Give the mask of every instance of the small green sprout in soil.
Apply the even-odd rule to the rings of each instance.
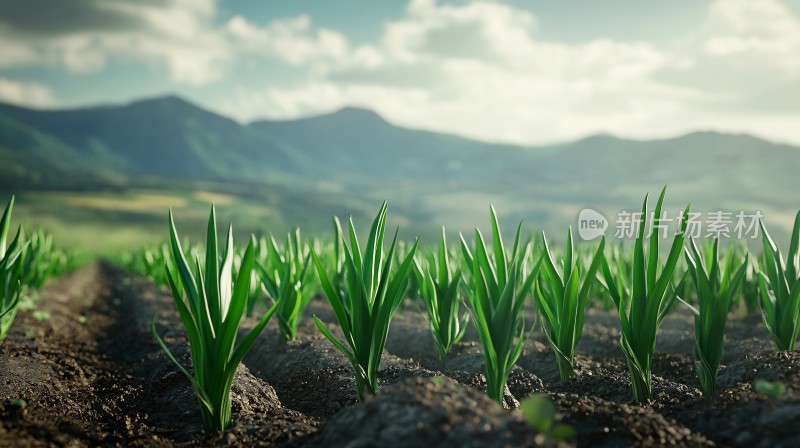
[[[231,387],[237,367],[276,309],[272,307],[243,339],[235,346],[239,324],[245,308],[251,284],[251,274],[254,263],[254,237],[250,239],[237,276],[233,275],[234,248],[233,244],[232,227],[229,227],[225,251],[220,260],[217,244],[217,232],[215,212],[213,206],[208,223],[205,264],[195,257],[194,274],[186,259],[177,234],[171,210],[169,214],[170,241],[173,262],[178,271],[175,277],[166,263],[165,268],[176,306],[184,324],[190,347],[194,374],[190,373],[173,355],[156,330],[154,312],[152,324],[152,331],[157,341],[169,357],[191,382],[199,402],[204,429],[209,433],[218,433],[231,425]],[[174,280],[176,277],[181,284],[180,289]]]
[[[557,441],[563,441],[577,437],[577,431],[570,425],[556,423],[556,411],[555,406],[551,399],[545,395],[541,394],[534,394],[524,399],[520,404],[520,410],[528,423],[539,432],[539,436],[544,440],[540,441],[546,446],[552,446]]]
[[[325,336],[350,362],[354,370],[357,396],[360,402],[379,391],[377,373],[385,346],[391,320],[404,296],[408,281],[408,275],[418,243],[418,239],[397,269],[393,271],[392,264],[397,243],[397,230],[388,252],[384,252],[383,246],[387,209],[385,201],[372,224],[363,255],[351,219],[349,227],[350,245],[343,244],[346,274],[346,286],[343,296],[333,285],[324,265],[313,247],[311,253],[323,289],[335,313],[349,349],[334,336],[318,318],[314,316],[315,324]],[[337,272],[330,272],[332,277]]]

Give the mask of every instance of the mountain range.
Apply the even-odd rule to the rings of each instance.
[[[599,135],[564,144],[530,147],[482,142],[440,133],[408,129],[394,125],[372,111],[349,107],[329,114],[289,121],[257,121],[245,125],[204,109],[173,95],[120,105],[63,110],[35,110],[0,103],[0,191],[56,190],[89,191],[143,187],[179,188],[200,182],[240,187],[238,191],[265,189],[304,200],[308,207],[361,204],[368,211],[386,197],[402,221],[467,228],[487,221],[487,205],[492,202],[506,219],[525,219],[542,226],[573,221],[579,210],[587,206],[612,214],[621,209],[637,209],[646,192],[654,193],[669,184],[668,203],[676,208],[689,202],[703,210],[760,210],[783,225],[800,204],[796,196],[800,182],[800,148],[741,134],[695,132],[675,138],[644,141]]]

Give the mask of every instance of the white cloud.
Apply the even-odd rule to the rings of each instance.
[[[800,78],[800,20],[794,17],[786,5],[777,0],[716,0],[710,8],[706,28],[705,52],[714,57],[725,58],[726,62],[739,68],[756,67],[774,69],[787,78]]]
[[[57,104],[56,98],[50,88],[41,84],[34,82],[22,82],[4,78],[0,78],[0,102],[10,103],[22,106],[39,107],[49,107]]]
[[[651,80],[650,75],[667,66],[678,65],[679,59],[644,42],[618,42],[607,38],[575,45],[541,41],[535,37],[536,18],[531,14],[501,3],[478,1],[459,6],[440,5],[431,0],[411,1],[404,19],[387,24],[379,43],[355,48],[330,60],[316,76],[291,88],[272,87],[256,92],[240,90],[224,109],[243,120],[259,116],[288,117],[323,112],[351,104],[373,108],[398,124],[455,133],[488,140],[524,143],[556,141],[603,131],[627,132],[633,127],[660,128],[652,122],[683,112],[682,99],[696,94],[684,89],[661,85]]]
[[[749,110],[745,103],[756,101],[761,89],[752,79],[764,79],[780,86],[781,79],[796,76],[799,67],[798,20],[777,0],[716,0],[709,9],[705,26],[685,45],[661,46],[645,41],[623,41],[607,38],[569,44],[544,40],[537,36],[537,16],[503,3],[479,0],[459,5],[440,4],[433,0],[412,0],[403,18],[386,24],[378,42],[353,48],[343,43],[333,58],[330,52],[305,50],[302,54],[315,55],[302,61],[312,69],[292,87],[274,86],[262,89],[241,89],[222,107],[242,121],[265,116],[285,118],[325,112],[350,104],[372,108],[397,124],[453,133],[488,140],[528,144],[561,141],[604,131],[637,138],[666,137],[703,128],[770,134],[792,142],[800,139],[790,120],[797,117],[797,110],[766,120],[763,113]],[[297,28],[313,36],[311,24],[304,19]]]
[[[642,40],[623,40],[600,36],[592,40],[568,43],[544,39],[539,33],[537,15],[501,2],[481,0],[449,5],[432,0],[410,0],[402,18],[384,24],[381,36],[369,44],[355,45],[346,38],[346,30],[319,28],[307,14],[260,23],[238,15],[219,24],[215,0],[164,0],[157,2],[76,0],[107,21],[110,13],[124,26],[69,29],[53,35],[26,35],[0,22],[1,68],[40,66],[60,67],[77,74],[99,72],[113,60],[143,62],[166,71],[174,82],[197,85],[223,80],[237,86],[237,71],[246,61],[251,68],[267,61],[284,64],[296,75],[291,81],[260,87],[252,83],[231,88],[233,94],[211,106],[242,121],[263,118],[287,118],[327,112],[346,105],[368,106],[398,124],[491,140],[529,144],[568,140],[600,131],[645,138],[709,128],[768,133],[785,140],[800,141],[800,136],[789,123],[798,118],[798,105],[777,92],[800,87],[800,21],[779,0],[715,0],[708,9],[704,24],[691,36],[668,45]]]
[[[234,17],[225,25],[225,32],[230,38],[232,47],[238,51],[276,58],[292,65],[314,64],[339,60],[348,56],[349,49],[347,39],[340,33],[325,29],[321,29],[312,34],[311,20],[306,14],[297,17],[283,20],[278,20],[262,26],[255,25],[239,15]]]
[[[347,57],[349,51],[347,39],[340,33],[325,29],[313,30],[308,16],[276,20],[262,26],[252,23],[240,16],[235,16],[223,25],[215,25],[216,0],[166,0],[162,2],[139,2],[82,0],[85,9],[103,18],[110,14],[121,22],[131,22],[130,26],[108,29],[103,27],[68,30],[58,33],[30,33],[0,21],[0,44],[3,48],[3,56],[0,60],[0,69],[38,66],[59,67],[75,74],[97,73],[105,68],[111,60],[138,61],[164,68],[168,71],[172,80],[182,83],[199,85],[223,79],[242,58],[254,55],[264,58],[272,58],[296,66],[315,66]]]
[[[104,19],[114,17],[121,23],[131,24],[117,28],[104,28],[102,23],[80,23],[85,28],[65,29],[56,33],[34,32],[7,24],[0,26],[0,44],[4,49],[0,68],[41,66],[62,68],[74,74],[96,73],[105,68],[110,60],[134,60],[166,68],[173,80],[190,84],[200,84],[220,79],[224,74],[223,66],[231,60],[224,36],[211,25],[216,13],[215,0],[170,0],[161,2],[82,1],[80,7]],[[6,48],[12,49],[7,55]],[[30,7],[38,6],[32,2]]]
[[[23,42],[13,40],[8,37],[14,33],[6,27],[0,24],[0,48],[2,48],[2,56],[0,56],[0,69],[10,68],[35,64],[38,58],[36,52],[28,45]]]

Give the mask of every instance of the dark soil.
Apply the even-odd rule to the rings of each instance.
[[[523,422],[519,411],[504,409],[484,396],[483,354],[471,328],[444,364],[437,359],[427,323],[416,305],[409,303],[395,315],[380,372],[381,394],[365,403],[357,405],[350,365],[315,328],[309,316],[315,313],[337,337],[342,334],[325,299],[312,301],[296,341],[287,342],[281,337],[274,321],[266,328],[237,373],[233,389],[233,429],[212,437],[203,435],[197,403],[190,384],[154,342],[149,323],[156,309],[156,328],[185,365],[191,365],[182,326],[169,293],[107,264],[92,264],[71,275],[51,282],[42,293],[40,305],[51,317],[41,321],[21,310],[0,351],[0,446],[410,446],[531,446],[548,442]],[[560,382],[553,354],[536,328],[508,382],[506,409],[533,393],[547,393],[556,403],[561,421],[577,429],[577,445],[624,446],[800,446],[800,354],[773,352],[759,315],[730,320],[717,397],[703,397],[692,369],[693,323],[689,314],[678,308],[662,324],[653,369],[655,398],[645,405],[633,404],[627,368],[619,346],[617,314],[590,309],[577,355],[578,377],[567,383]],[[755,391],[755,379],[783,382],[788,392],[779,399]]]

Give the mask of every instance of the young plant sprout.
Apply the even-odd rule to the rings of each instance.
[[[232,275],[234,252],[232,227],[229,227],[225,251],[220,260],[217,245],[217,232],[215,211],[212,207],[208,224],[206,253],[204,266],[196,256],[193,274],[184,255],[170,209],[169,218],[171,251],[174,265],[178,272],[173,276],[168,263],[165,267],[175,303],[184,325],[191,352],[193,374],[181,365],[158,334],[155,325],[155,313],[151,324],[153,333],[158,343],[176,365],[190,380],[199,401],[204,430],[209,433],[218,433],[231,425],[231,389],[235,371],[248,350],[261,332],[276,309],[273,305],[269,310],[239,344],[235,345],[240,320],[245,308],[251,283],[251,274],[254,262],[254,240],[252,236],[243,257],[238,275]],[[181,288],[175,283],[175,277],[180,282]]]
[[[620,244],[612,244],[606,246],[604,253],[604,258],[601,262],[601,268],[603,263],[607,264],[612,275],[616,278],[618,283],[627,284],[627,272],[629,272],[632,264],[626,257],[623,249]],[[597,282],[600,286],[596,294],[600,307],[606,311],[616,310],[616,304],[604,282],[601,274],[596,277]]]
[[[745,275],[742,281],[742,291],[741,295],[745,314],[749,316],[756,313],[760,313],[760,302],[761,298],[759,288],[759,275],[758,270],[753,263],[747,262],[745,271]],[[744,257],[748,256],[747,252],[744,252]]]
[[[488,396],[502,405],[504,397],[504,391],[509,374],[521,353],[526,335],[523,311],[525,300],[538,273],[541,257],[531,271],[524,262],[529,245],[520,248],[521,222],[517,229],[510,259],[503,244],[494,208],[490,206],[493,240],[493,253],[488,252],[481,233],[477,228],[475,232],[475,250],[473,255],[462,235],[461,241],[464,257],[472,272],[467,290],[471,315],[483,348]]]
[[[19,305],[22,286],[21,281],[23,275],[21,261],[28,243],[22,243],[21,228],[18,229],[16,235],[11,244],[7,246],[7,239],[14,202],[13,195],[0,218],[0,340],[5,339],[8,331],[14,320]]]
[[[401,309],[405,308],[406,304],[417,304],[423,293],[422,290],[425,279],[423,268],[420,264],[420,259],[424,263],[431,261],[435,252],[428,247],[420,247],[415,254],[414,262],[409,273],[409,283],[405,295],[408,300],[401,301]],[[396,256],[398,260],[402,260],[405,256],[408,249],[405,244],[401,241],[396,252]]]
[[[251,273],[251,284],[245,309],[245,316],[249,318],[253,315],[258,304],[262,298],[266,299],[264,292],[263,282],[259,273],[259,267],[267,263],[271,242],[265,236],[255,239],[254,254],[254,265],[255,267]],[[237,255],[234,259],[234,274],[238,275],[238,272],[241,266],[242,258],[237,250]]]
[[[763,243],[764,247],[759,275],[762,316],[764,324],[769,332],[776,351],[793,351],[800,328],[800,212],[798,212],[795,221],[789,249],[788,258],[784,264],[781,252],[768,233],[762,222],[761,226]]]
[[[603,237],[588,267],[585,271],[575,254],[571,229],[568,232],[566,252],[560,273],[550,251],[544,233],[542,239],[544,243],[542,256],[543,262],[533,296],[540,318],[540,326],[555,354],[561,380],[566,381],[576,376],[573,364],[575,348],[582,334],[585,311],[592,299],[591,292],[596,281],[596,275],[601,263],[605,242]]]
[[[642,217],[635,242],[632,271],[630,276],[616,278],[604,257],[602,265],[603,275],[608,289],[618,309],[621,323],[621,344],[630,372],[634,398],[638,402],[649,400],[652,396],[651,368],[653,355],[655,350],[657,329],[674,302],[676,295],[667,289],[672,285],[672,277],[683,247],[689,209],[688,204],[680,218],[680,229],[674,238],[669,254],[661,268],[659,262],[659,236],[656,230],[661,221],[661,209],[667,187],[663,188],[655,209],[653,231],[650,237],[649,250],[646,257],[644,246],[647,206],[647,195],[642,206]]]
[[[37,289],[42,287],[47,279],[52,275],[60,261],[58,257],[59,253],[54,247],[52,235],[45,232],[41,229],[37,229],[28,236],[22,234],[21,238],[26,241],[27,247],[20,259],[22,276],[21,281],[22,284]]]
[[[520,409],[526,421],[542,435],[544,440],[543,446],[548,447],[556,446],[556,441],[563,441],[577,437],[577,432],[574,427],[565,424],[557,423],[556,415],[556,408],[554,403],[547,395],[541,394],[535,394],[527,397],[520,403]]]
[[[330,279],[332,284],[340,294],[344,295],[345,289],[346,274],[345,259],[345,245],[341,223],[338,217],[334,216],[332,219],[332,225],[334,233],[334,238],[332,243],[333,249],[329,254],[328,258],[330,265],[329,272],[334,273]]]
[[[739,287],[745,274],[747,259],[741,264],[735,262],[733,249],[729,251],[724,265],[721,266],[718,260],[718,239],[715,239],[710,253],[706,258],[702,255],[694,241],[690,240],[689,247],[685,249],[685,255],[691,276],[697,292],[697,308],[678,297],[691,311],[695,320],[695,329],[694,368],[705,395],[713,395],[716,390],[718,372],[724,346],[724,332],[728,314],[733,302],[735,294]],[[734,273],[734,265],[740,266]]]
[[[385,345],[391,320],[404,295],[408,282],[407,276],[418,244],[417,239],[396,271],[391,268],[397,241],[397,230],[388,252],[384,252],[383,246],[387,207],[385,201],[372,225],[363,255],[351,219],[349,227],[350,246],[343,244],[345,260],[346,284],[344,297],[332,284],[321,260],[312,246],[311,254],[324,291],[335,313],[345,338],[346,346],[335,337],[315,315],[315,324],[326,337],[350,362],[354,370],[356,390],[359,401],[363,401],[370,395],[375,395],[378,390],[377,372]]]
[[[270,248],[268,252],[266,266],[259,264],[258,268],[266,293],[277,305],[276,315],[278,319],[280,331],[286,340],[295,340],[299,323],[306,308],[313,297],[314,290],[311,283],[313,272],[308,269],[310,258],[310,251],[301,239],[299,228],[293,233],[288,234],[285,244],[281,250],[274,239],[270,236]]]
[[[342,297],[346,297],[346,276],[343,233],[339,219],[335,215],[332,219],[333,235],[333,240],[315,238],[309,243],[322,262],[331,284]],[[315,281],[315,295],[322,292],[319,283]],[[310,270],[313,274],[316,269],[312,267]],[[314,275],[314,280],[316,281],[318,276]]]
[[[166,272],[164,268],[165,264],[170,264],[171,271],[176,272],[174,268],[171,264],[170,248],[168,244],[164,243],[160,245],[143,249],[139,255],[138,260],[141,264],[139,272],[146,276],[157,285],[167,285]]]
[[[433,338],[438,357],[443,362],[454,344],[461,340],[466,330],[469,316],[467,311],[459,318],[460,307],[463,301],[459,293],[461,279],[461,272],[451,263],[447,248],[445,231],[443,227],[438,255],[431,257],[426,268],[417,266],[418,272],[423,272],[420,287],[422,298],[425,304]]]

